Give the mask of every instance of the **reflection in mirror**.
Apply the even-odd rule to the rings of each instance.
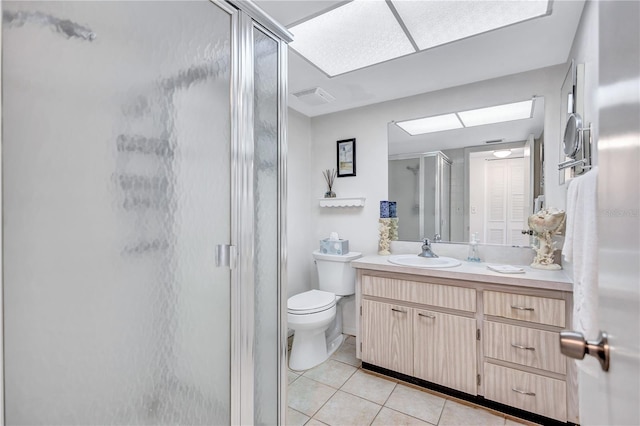
[[[397,203],[397,216],[402,219],[402,224],[398,228],[398,240],[410,240],[428,238],[435,240],[441,239],[446,241],[450,240],[450,221],[451,160],[440,151],[428,153],[390,156],[388,161],[389,193]]]
[[[544,184],[543,186],[544,98],[536,97],[531,118],[412,136],[408,134],[391,121],[388,126],[388,183],[389,199],[397,202],[399,222],[399,240],[416,241],[426,238],[455,242],[468,242],[471,234],[476,233],[482,243],[512,245],[529,245],[529,236],[522,233],[527,230],[526,219],[535,210],[542,206]],[[416,117],[398,117],[404,120]]]

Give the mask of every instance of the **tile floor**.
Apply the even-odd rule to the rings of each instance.
[[[355,337],[349,336],[343,344],[329,360],[314,368],[301,373],[289,370],[287,425],[328,425],[332,426],[371,425],[517,425],[528,424],[519,420],[506,418],[502,414],[434,392],[423,390],[414,386],[362,370],[360,361],[355,356]]]

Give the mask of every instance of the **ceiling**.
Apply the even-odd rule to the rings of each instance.
[[[462,40],[330,78],[290,48],[289,58],[289,106],[300,113],[312,117],[414,95],[564,63],[568,57],[584,5],[584,0],[554,0],[551,6],[552,11],[550,15],[492,31]],[[256,4],[284,26],[289,27],[340,5],[345,1],[319,0],[255,0]],[[304,103],[291,94],[319,86],[335,98],[333,102],[315,106]],[[460,2],[462,7],[466,1],[450,0]]]

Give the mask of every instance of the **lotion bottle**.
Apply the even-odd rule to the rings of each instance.
[[[469,244],[469,251],[467,260],[473,262],[480,262],[480,260],[478,250],[478,246],[477,233],[473,233],[472,236],[471,240]]]

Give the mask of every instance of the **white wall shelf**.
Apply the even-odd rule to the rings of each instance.
[[[363,207],[365,203],[365,197],[354,197],[352,198],[320,198],[319,203],[320,207]]]

